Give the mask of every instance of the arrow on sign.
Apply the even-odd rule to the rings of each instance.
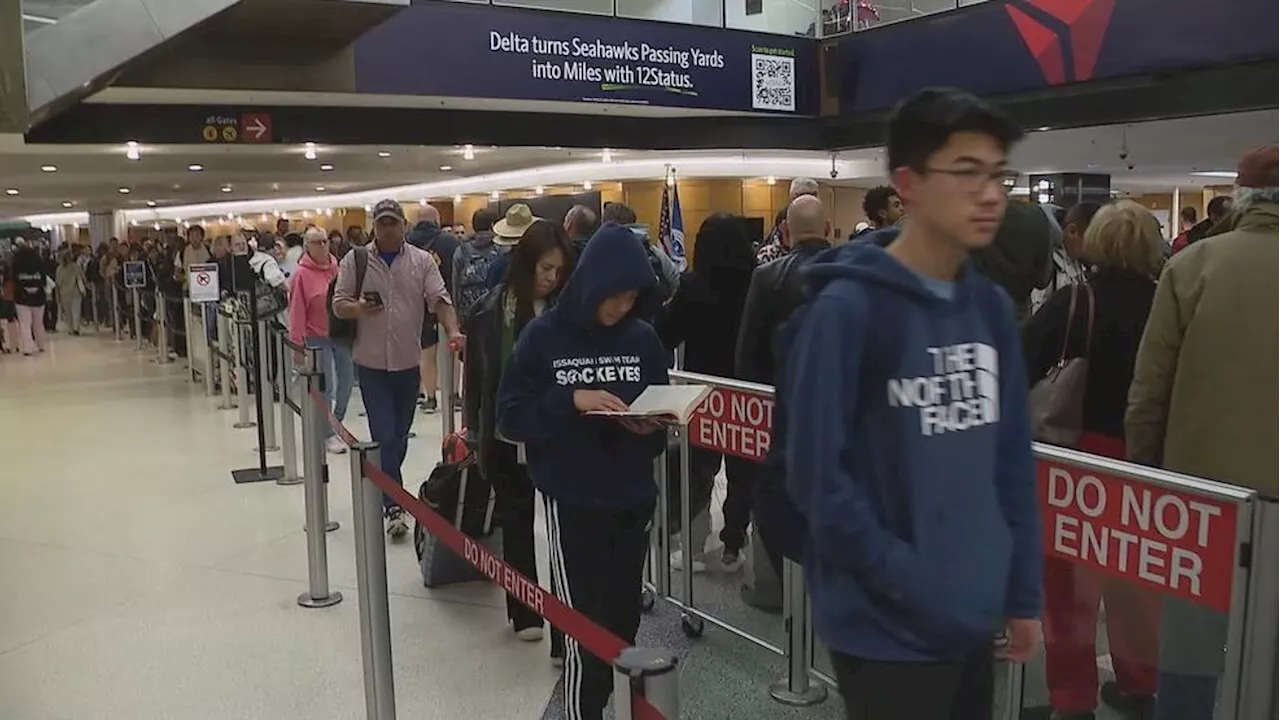
[[[252,116],[251,122],[244,127],[246,134],[251,134],[254,140],[262,140],[269,129],[259,116]]]

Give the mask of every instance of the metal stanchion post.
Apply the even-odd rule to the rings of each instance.
[[[157,362],[163,364],[171,362],[169,357],[168,338],[167,305],[164,295],[157,289],[156,294],[157,338],[156,345],[158,353]]]
[[[193,350],[193,339],[190,320],[192,316],[191,309],[191,301],[184,297],[181,301],[185,348],[188,367],[192,382],[197,382],[197,375],[196,356]],[[205,338],[206,347],[207,349],[207,336],[205,332],[204,317],[202,310],[200,316],[202,322],[200,327],[201,337]],[[204,373],[205,377],[210,375],[206,366]],[[202,308],[203,304],[196,306]]]
[[[693,564],[696,551],[702,550],[693,547],[692,516],[690,484],[690,448],[687,426],[681,426],[675,429],[679,439],[679,468],[680,476],[682,568],[681,575],[683,595],[682,600],[690,607],[694,606],[693,589]],[[689,612],[683,612],[681,616],[682,627],[688,637],[699,637],[705,628],[703,619],[697,615]]]
[[[806,706],[820,703],[827,698],[827,689],[820,684],[811,683],[809,674],[813,641],[808,598],[804,587],[802,566],[788,559],[784,559],[783,566],[784,611],[787,636],[787,648],[788,672],[787,677],[772,684],[770,688],[770,696],[781,703],[793,706]]]
[[[123,340],[118,300],[118,291],[113,283],[109,283],[108,288],[110,294],[112,314],[112,321],[115,340],[118,342]]]
[[[273,341],[269,323],[264,320],[259,320],[258,365],[259,371],[256,375],[262,409],[263,437],[264,449],[269,452],[279,451],[276,439],[274,395],[274,388],[271,378],[270,348]]]
[[[679,717],[678,684],[678,657],[669,651],[658,648],[629,647],[623,650],[614,661],[614,680],[615,720],[632,720],[637,716],[633,710],[635,699],[642,698],[664,718],[675,720]]]
[[[216,314],[217,346],[219,353],[215,359],[217,363],[219,374],[219,382],[221,386],[222,402],[217,408],[221,410],[231,409],[237,406],[231,395],[231,378],[232,366],[228,359],[235,357],[235,347],[231,340],[230,323],[228,317],[222,313],[220,308],[215,304],[213,310]]]
[[[282,449],[284,473],[277,482],[278,485],[295,485],[304,482],[307,449],[305,443],[310,439],[306,434],[306,419],[303,418],[304,431],[304,475],[298,475],[297,452],[293,409],[290,400],[289,388],[296,385],[290,360],[291,352],[286,343],[284,333],[275,333],[277,354],[276,370],[280,392],[280,445]],[[308,380],[307,387],[307,395],[301,396],[293,392],[299,409],[304,416],[314,404],[309,396],[311,384]],[[325,471],[323,441],[322,437],[318,444],[320,454],[316,472],[322,479]]]
[[[654,541],[655,552],[653,573],[655,590],[657,595],[664,598],[670,596],[670,538],[668,518],[670,500],[669,495],[668,450],[664,449],[655,460],[655,468],[658,479],[659,502],[657,511],[658,517],[655,527],[659,529]]]
[[[327,493],[329,478],[327,459],[321,471],[326,499],[325,508],[325,526],[326,532],[333,532],[340,528],[339,522],[329,518],[328,512],[329,506],[327,499]],[[306,370],[312,372],[319,372],[323,377],[324,371],[319,362],[320,352],[318,348],[306,346],[304,342],[306,361]],[[322,395],[325,390],[321,389]]]
[[[88,284],[90,303],[90,307],[93,317],[95,335],[99,334],[101,329],[100,325],[97,284]]]
[[[312,389],[323,389],[323,376],[314,372],[306,372],[302,375],[306,389],[305,395],[301,396],[299,405],[302,417],[303,447],[303,474],[305,485],[305,512],[307,520],[306,536],[308,563],[309,589],[297,598],[298,605],[310,608],[328,607],[341,602],[343,598],[340,592],[330,590],[325,532],[313,532],[312,528],[324,526],[327,509],[326,489],[324,485],[324,417],[310,396]],[[284,416],[291,416],[292,411],[287,406],[283,410]],[[286,464],[286,477],[291,469]]]
[[[133,304],[133,309],[134,331],[136,343],[136,349],[140,351],[143,347],[144,339],[141,322],[142,316],[140,301],[141,296],[137,287],[131,289],[131,293]]]
[[[382,522],[382,492],[365,478],[365,463],[377,464],[379,456],[377,443],[360,443],[351,448],[351,477],[356,546],[357,587],[360,613],[361,639],[366,707],[366,717],[370,720],[394,720],[396,714],[387,586],[385,544]]]
[[[442,415],[442,437],[447,437],[455,431],[455,413],[457,409],[453,407],[454,367],[454,356],[449,341],[449,337],[442,326],[438,329],[439,337],[437,344],[437,368],[439,381],[436,386],[441,394]]]
[[[208,317],[210,312],[217,312],[216,303],[208,302],[198,304],[200,311],[200,332],[204,341],[205,351],[204,377],[207,394],[213,397],[217,392],[214,368],[218,361],[213,343],[208,334]]]
[[[238,420],[233,427],[237,429],[243,429],[256,427],[256,423],[249,417],[250,404],[249,395],[249,379],[247,354],[250,350],[250,343],[246,342],[246,334],[247,322],[242,324],[237,321],[234,355],[237,361],[236,374],[238,401]]]

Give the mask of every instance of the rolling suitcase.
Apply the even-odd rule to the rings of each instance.
[[[500,537],[493,527],[495,497],[492,487],[481,475],[474,454],[464,441],[465,429],[446,437],[443,442],[441,462],[419,489],[418,498],[441,515],[451,520],[454,525],[495,554],[500,555]],[[413,530],[414,544],[424,585],[431,588],[466,582],[488,580],[484,575],[415,521]]]

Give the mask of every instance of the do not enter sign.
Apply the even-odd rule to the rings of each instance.
[[[218,275],[218,265],[211,263],[205,264],[191,264],[188,269],[188,288],[191,301],[196,302],[218,302],[220,298]]]
[[[771,446],[774,400],[768,395],[717,387],[709,394],[690,419],[690,443],[696,446],[756,461],[763,461]]]

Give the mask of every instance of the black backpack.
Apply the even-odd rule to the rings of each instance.
[[[326,304],[329,326],[329,339],[348,350],[352,349],[355,343],[358,329],[357,320],[353,318],[340,318],[333,311],[333,300],[337,276],[328,285]],[[362,292],[363,281],[367,270],[368,262],[367,248],[356,246],[351,251],[354,255],[356,277],[354,297],[359,298]]]

